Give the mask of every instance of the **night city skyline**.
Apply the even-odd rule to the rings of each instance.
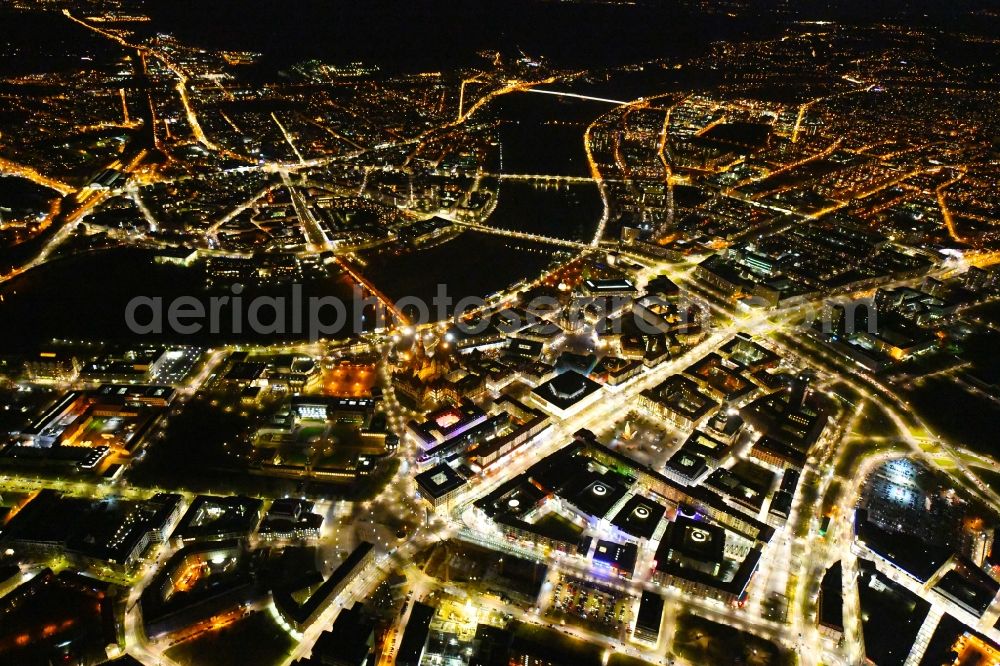
[[[370,0],[0,0],[0,666],[1000,666],[1000,445],[1000,7],[986,0],[891,2],[760,0]]]

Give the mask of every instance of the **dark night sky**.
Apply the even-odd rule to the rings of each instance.
[[[659,0],[629,4],[551,2],[536,0],[464,0],[430,1],[368,0],[361,2],[322,0],[173,0],[149,3],[157,29],[206,46],[250,49],[265,52],[277,65],[313,57],[333,62],[364,60],[391,69],[415,70],[447,67],[476,62],[476,50],[521,48],[532,56],[543,55],[564,66],[615,65],[659,56],[686,55],[700,51],[707,43],[743,35],[762,36],[781,30],[789,18],[779,18],[768,9],[787,6],[779,0],[751,0],[737,17],[689,10],[690,3]],[[801,19],[833,18],[864,23],[883,17],[946,27],[969,17],[970,8],[987,6],[983,0],[941,3],[936,0],[817,2],[791,3]]]

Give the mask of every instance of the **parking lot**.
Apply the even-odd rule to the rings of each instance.
[[[600,585],[575,578],[561,575],[553,591],[552,603],[547,613],[550,617],[565,622],[571,622],[608,635],[621,635],[628,626],[631,619],[629,608],[632,601],[628,595]]]

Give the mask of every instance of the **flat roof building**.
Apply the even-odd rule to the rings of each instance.
[[[627,279],[600,279],[594,280],[588,279],[583,281],[582,290],[585,295],[594,297],[601,296],[631,296],[637,293],[636,287],[633,282]]]
[[[312,662],[328,666],[364,666],[368,661],[373,648],[375,625],[373,621],[365,617],[363,611],[363,604],[357,602],[350,608],[341,610],[331,628],[319,637],[312,649]]]
[[[450,501],[456,496],[467,483],[466,479],[447,464],[442,463],[416,476],[415,480],[422,496],[435,509],[449,505]]]
[[[421,660],[427,645],[430,631],[430,624],[435,612],[435,608],[420,602],[414,602],[411,613],[402,637],[395,663],[399,666],[420,666]]]
[[[696,485],[711,471],[704,458],[682,448],[671,456],[665,464],[664,475],[684,485]]]
[[[314,591],[300,603],[296,598],[298,593],[304,588],[294,589],[287,587],[275,589],[273,593],[274,605],[283,618],[297,630],[301,631],[313,623],[350,583],[356,573],[374,559],[374,544],[362,541],[337,567],[326,580],[318,579],[322,581]]]
[[[634,572],[638,556],[638,547],[633,543],[618,543],[610,541],[602,540],[597,542],[593,557],[594,564],[608,568],[616,575],[622,578],[630,579]]]
[[[797,447],[770,436],[763,435],[753,445],[751,449],[751,456],[773,467],[780,469],[792,469],[801,470],[805,465],[808,453]]]
[[[546,412],[560,418],[564,418],[581,411],[595,402],[603,394],[601,385],[587,377],[574,371],[567,371],[533,389],[530,395],[533,402]]]
[[[818,614],[817,621],[822,634],[829,636],[835,640],[840,640],[844,633],[843,612],[842,563],[838,559],[825,573],[821,581],[818,602]]]
[[[642,392],[638,403],[655,416],[662,418],[684,428],[696,427],[710,412],[719,408],[719,403],[701,392],[698,385],[690,378],[680,375],[673,375],[656,387]]]
[[[653,645],[658,643],[664,607],[664,601],[661,595],[644,590],[641,597],[635,627],[633,634],[634,638]]]
[[[460,404],[446,406],[429,414],[426,420],[419,423],[412,420],[407,424],[407,432],[422,450],[428,450],[439,446],[459,437],[464,433],[487,420],[488,416],[483,410],[467,399],[463,399]]]
[[[762,508],[766,493],[771,484],[761,482],[742,473],[735,466],[732,470],[720,467],[713,472],[705,479],[704,484],[717,492],[738,507],[749,511],[754,515],[758,514]],[[751,466],[754,470],[766,474],[771,474],[761,467]]]
[[[652,537],[666,512],[666,508],[660,504],[640,495],[633,495],[611,520],[612,525],[630,536],[647,540]]]
[[[946,573],[932,589],[936,592],[976,618],[982,617],[990,607],[1000,590],[1000,584],[990,576],[970,562],[966,563],[959,562],[956,568]]]
[[[726,539],[725,530],[718,526],[678,515],[675,521],[669,525],[656,554],[656,562],[674,562],[681,566],[717,576],[723,561]]]
[[[173,533],[172,538],[185,543],[189,543],[202,540],[221,540],[240,539],[249,537],[257,527],[263,516],[263,503],[260,499],[238,496],[227,497],[199,495],[194,500]]]

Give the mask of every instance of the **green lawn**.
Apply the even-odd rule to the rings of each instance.
[[[167,651],[167,656],[181,666],[245,666],[250,663],[256,666],[269,666],[282,663],[294,645],[293,639],[264,612],[257,612],[216,632],[207,633],[173,647]]]
[[[535,523],[536,527],[545,530],[545,533],[565,541],[572,541],[578,539],[583,530],[561,515],[554,513],[549,513]]]
[[[782,652],[774,643],[743,631],[690,614],[685,614],[678,617],[673,646],[674,653],[696,664],[710,664],[714,666],[784,666],[792,663],[791,656]]]
[[[977,476],[993,490],[1000,492],[1000,472],[993,471],[982,467],[973,467],[972,469],[973,473]]]
[[[534,625],[520,624],[515,630],[515,640],[521,644],[533,646],[529,649],[533,654],[546,657],[551,661],[578,666],[600,666],[602,649],[594,644],[586,643],[566,635],[556,630]]]

